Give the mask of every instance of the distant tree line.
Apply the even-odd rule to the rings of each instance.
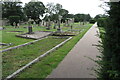
[[[69,11],[65,9],[63,9],[61,4],[48,3],[46,6],[42,3],[44,2],[38,1],[35,2],[31,1],[30,2],[25,4],[24,7],[22,5],[24,4],[19,0],[18,1],[16,0],[17,1],[7,0],[8,1],[4,0],[2,2],[2,19],[8,19],[12,26],[14,22],[17,23],[21,22],[25,22],[29,20],[30,18],[34,20],[37,24],[38,23],[42,20],[40,19],[43,18],[43,20],[47,21],[50,20],[56,22],[59,18],[59,16],[62,16],[61,21],[64,22],[65,22],[66,19],[70,18],[74,18],[75,22],[79,22],[88,21],[92,18],[91,17],[89,14],[69,14]]]

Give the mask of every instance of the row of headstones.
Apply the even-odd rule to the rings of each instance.
[[[39,23],[38,26],[45,26],[47,30],[50,30],[51,25],[54,25],[54,27],[52,28],[56,29],[56,27],[58,31],[61,31],[60,25],[61,23],[61,21],[53,21],[55,22],[48,20],[49,21],[45,21],[41,20],[43,21]],[[74,23],[74,19],[68,19],[70,20],[66,20],[64,24],[63,22],[63,26],[65,26],[69,27],[70,26],[72,30],[72,24]],[[32,26],[28,26],[28,33],[31,34],[32,32]],[[36,24],[37,23],[34,23],[34,27]]]
[[[53,21],[55,22],[48,20],[50,21],[45,21],[41,20],[43,21],[39,23],[39,26],[51,27],[49,26],[54,25],[54,27],[52,28],[57,29],[55,28],[61,24],[61,23],[61,21],[59,25],[59,21]],[[70,19],[72,20],[65,20],[65,23],[62,23],[64,25],[62,26],[69,27],[74,23],[74,20]]]
[[[53,21],[55,22],[51,21],[43,21],[39,23],[39,26],[51,26],[53,24],[58,26],[59,22],[60,21]],[[68,25],[68,28],[70,24],[75,22],[71,20],[66,20],[65,23],[61,23],[63,24],[65,24],[63,25],[67,27]]]
[[[46,21],[42,20],[43,21],[39,22],[38,26],[43,26],[47,27],[52,25],[53,23],[55,26],[59,26],[59,21],[49,21],[51,20]],[[74,19],[68,19],[70,20],[65,20],[65,23],[63,23],[64,25],[63,26],[69,27],[70,25],[70,24],[74,23]],[[13,25],[15,28],[19,28],[20,24],[21,23],[15,23],[14,21]],[[32,24],[33,27],[37,26],[36,22],[33,22],[33,26]]]
[[[54,22],[49,20],[47,21],[42,20],[42,22],[39,22],[38,26],[45,26],[47,30],[48,29],[49,30],[51,25],[54,25],[54,27],[53,28],[56,29],[57,28],[58,30],[60,30],[60,24],[61,24],[61,21],[55,21]],[[65,23],[63,23],[63,26],[66,26],[66,27],[73,27],[71,26],[74,23],[74,19],[68,19],[68,20],[65,20]],[[35,22],[33,22],[33,25],[31,25],[31,21],[28,21],[28,33],[30,33],[31,34],[32,33],[32,27],[34,27],[37,26]],[[20,24],[19,23],[15,23],[15,22],[13,24],[15,28],[19,28]],[[58,28],[57,27],[58,27]]]

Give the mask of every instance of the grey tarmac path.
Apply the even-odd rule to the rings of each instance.
[[[89,58],[91,58],[95,60],[97,59],[96,56],[99,55],[100,55],[100,53],[96,46],[93,45],[98,44],[99,39],[100,40],[96,35],[98,34],[97,32],[99,31],[97,27],[97,23],[95,23],[88,31],[83,37],[74,47],[61,62],[56,69],[55,68],[52,72],[47,78],[96,78],[95,73],[93,69],[93,68],[97,68],[96,63]]]

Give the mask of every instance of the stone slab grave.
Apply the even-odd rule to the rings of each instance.
[[[0,49],[1,49],[5,48],[14,44],[10,43],[9,44],[0,42]]]
[[[50,35],[51,34],[53,33],[49,31],[35,31],[37,32],[33,32],[32,34],[24,33],[26,34],[15,35],[18,37],[26,38],[33,39],[39,39]]]
[[[57,31],[53,33],[52,32],[52,36],[74,36],[77,35],[73,32],[72,32],[64,31],[66,32],[62,31]]]

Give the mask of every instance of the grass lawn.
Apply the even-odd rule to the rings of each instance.
[[[25,71],[21,73],[16,77],[19,78],[25,78],[23,79],[27,78],[31,79],[30,78],[32,79],[33,78],[40,78],[40,80],[44,79],[45,78],[51,73],[53,69],[55,69],[58,65],[64,58],[67,54],[75,45],[83,36],[92,25],[90,24],[86,26],[88,26],[89,27],[84,27],[84,30],[78,35],[73,37],[73,39],[72,39],[64,45],[55,51],[51,53],[47,56],[37,63],[33,65],[29,68],[25,70],[23,70]]]
[[[27,25],[24,25],[20,26],[20,28],[15,28],[12,26],[2,26],[6,28],[6,29],[0,31],[0,42],[6,43],[10,44],[8,43],[12,43],[12,45],[7,47],[7,48],[10,47],[11,47],[23,44],[27,42],[29,42],[34,41],[32,39],[28,39],[17,37],[14,35],[22,34],[28,32],[28,29],[23,27],[27,27]],[[35,26],[37,27],[33,27],[33,32],[38,31],[57,31],[57,29],[53,29],[53,27],[52,25],[50,30],[46,30],[46,27],[40,26]],[[81,25],[80,27],[79,24],[80,23],[74,23],[73,30],[79,30],[75,32],[78,33],[80,29],[81,30],[83,28],[85,28]],[[70,32],[71,28],[69,27],[63,27],[63,24],[61,24],[62,31],[68,31],[69,30]],[[10,32],[12,31],[23,31],[21,32]],[[85,27],[88,26],[89,25],[85,25]]]
[[[16,37],[15,35],[20,34],[26,33],[28,30],[27,28],[22,28],[25,26],[20,26],[20,28],[14,28],[11,26],[4,26],[7,28],[5,30],[1,30],[0,33],[1,36],[0,37],[1,38],[3,39],[1,40],[0,41],[1,42],[10,44],[8,43],[12,43],[12,45],[8,47],[18,46],[17,45],[23,44],[27,42],[34,41],[32,39],[28,39]],[[33,27],[33,31],[55,31],[55,29],[50,30],[46,30],[45,27],[40,27],[36,26],[38,27]],[[21,32],[10,32],[12,31],[23,31]]]
[[[3,78],[11,74],[17,70],[37,57],[49,50],[58,44],[65,40],[66,39],[56,39],[52,37],[48,37],[48,38],[41,40],[33,44],[29,45],[16,49],[8,51],[3,53]],[[85,33],[92,25],[90,24],[86,24],[85,26],[81,26],[81,28],[78,23],[75,23],[73,29],[79,29],[83,31],[79,34],[80,35],[74,36],[72,40],[68,42],[59,49],[52,53],[48,56],[44,58],[43,59],[43,60],[35,64],[31,67],[26,70],[17,77],[22,78],[45,78],[58,64],[65,56],[74,46]],[[16,44],[13,46],[17,45],[22,44],[26,42],[32,41],[32,39],[26,39],[15,37],[16,34],[19,34],[27,32],[27,28],[22,28],[24,27],[14,29],[10,27],[4,30],[2,30],[2,32],[3,42],[8,43],[10,42]],[[34,27],[33,30],[36,31],[44,31],[46,30],[45,27]],[[25,32],[18,33],[10,32],[9,34],[9,31],[23,31]],[[66,26],[64,30],[63,28],[63,32],[65,30],[70,30],[70,28],[68,26],[66,29]],[[55,29],[52,29],[48,31],[55,31]],[[29,72],[30,71],[32,72]]]
[[[10,50],[12,51],[3,52],[3,57],[2,55],[3,63],[3,70],[2,68],[3,72],[3,77],[5,77],[11,74],[21,67],[28,63],[37,57],[49,50],[58,44],[65,40],[66,39],[56,39],[52,37],[48,37],[50,38],[46,38],[37,42],[33,44],[29,45],[16,49]]]

